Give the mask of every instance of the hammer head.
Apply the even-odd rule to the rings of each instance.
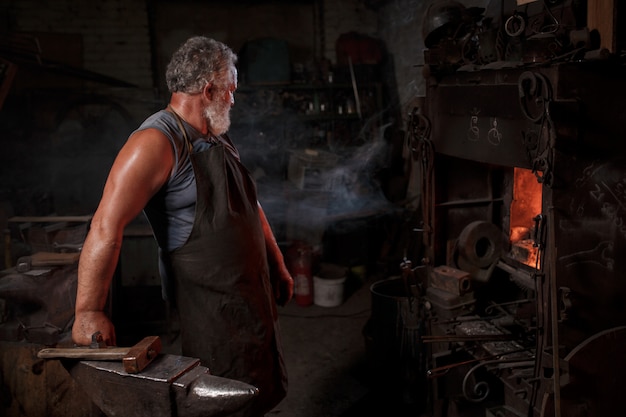
[[[124,368],[127,373],[139,373],[157,357],[160,352],[162,347],[160,338],[157,336],[148,336],[129,349],[128,353],[124,356],[123,361]]]

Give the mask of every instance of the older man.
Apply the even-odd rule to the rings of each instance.
[[[258,387],[260,394],[253,405],[241,415],[261,416],[275,406],[286,394],[286,378],[279,335],[276,304],[285,304],[293,294],[293,281],[286,267],[267,220],[257,200],[256,189],[233,144],[225,134],[230,126],[230,113],[237,84],[236,55],[223,43],[204,37],[191,37],[175,52],[167,68],[166,79],[171,98],[168,107],[152,115],[129,137],[113,164],[81,254],[78,275],[78,288],[73,339],[76,344],[89,344],[93,333],[100,330],[107,344],[115,345],[115,328],[103,311],[121,247],[124,228],[143,210],[152,227],[158,245],[164,296],[176,305],[180,318],[182,355],[200,358],[213,374],[246,382]]]

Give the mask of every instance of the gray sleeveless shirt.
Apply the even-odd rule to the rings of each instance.
[[[194,223],[196,199],[196,183],[193,170],[189,156],[189,149],[173,114],[166,110],[162,110],[147,118],[136,131],[152,128],[157,129],[167,136],[172,145],[174,153],[174,166],[167,182],[151,199],[144,209],[144,213],[151,226],[155,238],[159,248],[159,269],[162,280],[163,297],[169,300],[171,268],[169,260],[169,253],[183,246],[189,237]],[[183,121],[183,126],[190,141],[193,146],[193,152],[200,152],[211,146],[215,138],[207,137],[190,125]],[[227,144],[229,149],[239,159],[238,153],[228,138],[221,136],[221,140]]]

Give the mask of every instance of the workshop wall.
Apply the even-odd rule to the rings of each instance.
[[[168,98],[161,75],[172,51],[188,36],[194,33],[208,34],[227,43],[237,51],[250,39],[272,37],[288,40],[292,61],[314,66],[322,51],[328,60],[335,61],[334,47],[338,35],[352,30],[375,35],[376,13],[357,0],[336,2],[328,0],[320,1],[216,2],[145,0],[105,0],[97,3],[69,0],[46,2],[35,0],[5,0],[0,6],[0,33],[31,36],[38,41],[41,50],[35,58],[61,65],[65,72],[51,71],[49,66],[20,65],[9,95],[0,112],[0,124],[4,133],[0,139],[7,150],[0,159],[5,173],[0,175],[0,201],[11,200],[11,207],[5,211],[27,215],[58,214],[84,214],[95,210],[106,175],[116,153],[130,132],[149,114],[164,105]],[[68,75],[67,69],[82,71]],[[85,74],[102,78],[95,81]]]
[[[157,0],[152,2],[151,11],[151,19],[154,30],[154,51],[158,84],[161,90],[165,91],[164,71],[171,54],[184,40],[193,35],[205,35],[221,41],[230,46],[236,53],[240,53],[246,42],[261,39],[275,39],[287,41],[291,60],[303,62],[313,59],[316,30],[314,26],[314,8],[312,2],[272,2],[244,4],[230,1],[198,2],[191,1],[183,2],[174,2],[167,0]]]
[[[386,46],[388,53],[388,64],[392,70],[392,78],[395,88],[390,89],[390,94],[397,94],[394,101],[399,107],[402,118],[409,113],[414,106],[420,104],[420,100],[426,94],[425,83],[422,73],[424,62],[424,52],[425,48],[422,31],[424,15],[429,6],[434,1],[412,0],[390,0],[382,3],[377,12],[379,33],[378,34]],[[467,7],[485,7],[491,0],[462,0],[458,2]]]
[[[320,39],[320,48],[322,52],[322,56],[331,60],[331,62],[336,63],[336,42],[342,34],[353,31],[366,35],[374,37],[378,37],[378,14],[376,10],[366,6],[362,0],[343,1],[323,0],[323,9],[320,17],[323,21],[322,35]]]
[[[45,38],[47,33],[79,34],[82,44],[82,66],[87,69],[120,79],[140,87],[151,87],[152,83],[149,26],[145,0],[104,0],[96,2],[86,2],[71,0],[56,0],[52,2],[37,0],[4,0],[0,10],[9,31],[37,33],[39,37]]]
[[[377,15],[375,11],[366,7],[358,0],[335,1],[331,0],[318,0],[250,2],[217,1],[211,2],[156,0],[151,3],[151,18],[154,29],[155,51],[159,84],[163,89],[164,83],[162,79],[163,70],[171,54],[182,41],[194,34],[201,34],[213,37],[228,44],[235,51],[240,53],[247,42],[267,38],[287,41],[290,63],[311,67],[315,65],[322,59],[328,59],[332,64],[336,63],[336,42],[341,34],[353,31],[372,36],[377,33]]]
[[[82,214],[95,210],[107,172],[118,149],[139,120],[147,114],[148,109],[155,108],[148,18],[146,4],[143,0],[106,0],[94,3],[71,0],[48,2],[32,0],[5,0],[0,6],[0,19],[3,50],[0,55],[18,69],[0,113],[0,124],[3,134],[0,140],[5,151],[0,158],[3,169],[0,179],[0,201],[7,202],[0,218],[11,215]]]
[[[386,49],[384,82],[387,95],[385,117],[390,117],[398,130],[404,127],[404,117],[423,96],[425,91],[421,74],[423,62],[422,18],[429,2],[414,0],[365,1],[361,0],[334,1],[330,0],[214,2],[155,0],[106,0],[93,4],[75,0],[44,2],[37,0],[5,0],[0,7],[0,23],[5,33],[27,33],[35,35],[41,44],[41,57],[82,69],[134,86],[130,87],[90,81],[80,77],[62,76],[38,69],[20,67],[11,91],[12,96],[0,111],[0,124],[3,128],[6,153],[1,157],[6,174],[0,175],[0,201],[12,200],[14,212],[22,214],[83,214],[95,210],[106,175],[116,152],[128,135],[144,117],[165,104],[168,98],[164,88],[163,71],[171,53],[186,37],[194,33],[201,33],[216,37],[240,51],[247,41],[264,37],[288,40],[291,62],[311,67],[326,59],[331,65],[337,65],[336,42],[342,34],[353,32],[381,40]],[[467,5],[483,5],[487,0],[463,0]],[[93,117],[105,119],[94,125]],[[39,152],[32,154],[32,144]]]

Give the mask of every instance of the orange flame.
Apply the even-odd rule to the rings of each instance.
[[[521,168],[514,168],[514,186],[510,212],[510,237],[512,245],[511,255],[516,259],[525,264],[530,266],[539,268],[538,255],[538,248],[534,247],[533,230],[535,225],[533,220],[542,210],[542,186],[537,180],[533,172],[529,170]]]

